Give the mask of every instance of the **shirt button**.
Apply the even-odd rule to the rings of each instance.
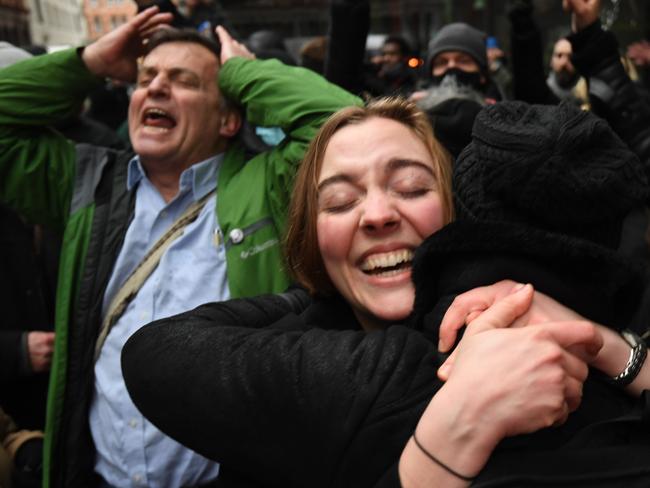
[[[138,422],[137,419],[131,419],[129,422],[129,426],[133,428],[136,428],[138,426]]]
[[[238,244],[242,242],[244,238],[244,233],[242,229],[237,228],[232,230],[229,234],[230,240],[231,240],[233,244]]]
[[[142,482],[142,475],[138,473],[133,476],[133,481],[138,484]]]

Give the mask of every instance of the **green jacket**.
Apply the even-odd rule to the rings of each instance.
[[[101,82],[86,69],[75,50],[69,50],[21,62],[0,71],[0,198],[32,221],[46,224],[64,231],[57,294],[55,352],[50,381],[44,464],[45,486],[75,487],[95,485],[93,470],[94,452],[88,422],[88,411],[93,387],[93,351],[101,318],[102,297],[133,212],[135,192],[126,190],[126,165],[132,154],[82,144],[76,146],[48,126],[76,112],[87,93]],[[288,67],[274,60],[263,61],[232,58],[222,67],[218,80],[224,94],[244,107],[247,120],[258,126],[280,126],[288,136],[279,146],[250,158],[241,144],[233,143],[225,155],[218,182],[217,217],[226,240],[229,289],[233,298],[283,290],[289,283],[283,268],[279,243],[285,223],[285,214],[296,169],[311,138],[330,114],[345,106],[359,104],[360,100],[308,70]],[[228,239],[243,233],[244,239]]]

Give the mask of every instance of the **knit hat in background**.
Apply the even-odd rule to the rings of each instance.
[[[0,41],[0,69],[11,65],[15,63],[32,57],[30,53],[13,45],[9,43],[4,41]]]
[[[440,53],[448,51],[458,51],[463,52],[471,56],[477,63],[483,72],[487,71],[486,35],[485,33],[465,23],[458,22],[449,24],[443,27],[434,37],[429,44],[428,49],[426,66],[430,68],[434,58]]]
[[[543,229],[589,240],[611,248],[618,247],[623,220],[630,211],[640,206],[649,196],[648,174],[639,159],[614,133],[606,122],[589,112],[582,111],[568,103],[552,106],[530,105],[520,102],[504,102],[484,108],[478,115],[473,128],[472,141],[463,151],[456,162],[453,180],[458,218],[531,224]]]

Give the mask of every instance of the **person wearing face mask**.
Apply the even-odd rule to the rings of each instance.
[[[483,105],[494,103],[498,99],[505,98],[496,84],[491,81],[489,73],[487,52],[485,43],[486,37],[484,33],[465,23],[452,23],[442,28],[430,42],[425,66],[430,76],[429,86],[425,89],[414,92],[409,98],[417,103],[429,116],[437,138],[452,155],[455,160],[471,138],[471,129],[476,115]]]
[[[481,331],[461,341],[445,385],[435,378],[440,361],[434,343],[424,330],[412,328],[407,320],[418,294],[411,279],[414,250],[437,234],[452,217],[448,160],[431,133],[424,114],[405,101],[380,100],[364,108],[346,108],[331,118],[314,139],[298,174],[290,214],[286,249],[288,265],[297,280],[313,294],[313,303],[289,303],[300,293],[207,304],[193,311],[146,326],[131,337],[123,349],[122,370],[133,401],[152,422],[175,439],[208,457],[221,459],[224,486],[305,486],[464,486],[482,471],[499,476],[503,458],[497,447],[504,439],[568,421],[566,430],[543,429],[537,437],[515,440],[519,445],[549,449],[549,440],[563,442],[590,420],[582,415],[567,417],[579,405],[588,362],[614,378],[625,364],[631,348],[623,340],[545,297],[546,304],[555,303],[539,324],[527,316],[528,327]],[[512,286],[507,295],[473,322],[473,327],[491,329],[511,324],[528,310],[534,292],[531,286]],[[649,384],[648,366],[643,362],[632,385],[634,396]],[[638,467],[638,456],[650,454],[647,448],[629,458]],[[489,461],[496,452],[496,467]]]
[[[474,90],[490,101],[499,100],[505,98],[490,78],[489,74],[485,33],[465,23],[459,22],[446,25],[435,35],[429,44],[426,63],[425,65],[429,71],[433,86],[456,85],[465,89]]]

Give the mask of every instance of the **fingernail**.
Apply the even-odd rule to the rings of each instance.
[[[520,293],[526,290],[528,290],[532,288],[532,285],[528,283],[526,284],[521,284],[521,286],[516,289],[513,293]]]
[[[527,284],[522,283],[518,283],[511,289],[511,293],[513,294],[523,289],[526,285]]]
[[[446,344],[441,338],[438,343],[438,350],[441,352],[446,352],[447,349]]]

